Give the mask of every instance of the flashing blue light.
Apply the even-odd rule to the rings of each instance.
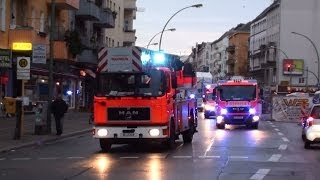
[[[228,113],[227,109],[221,109],[221,113],[222,115],[226,115]]]
[[[69,89],[66,93],[68,94],[66,95],[70,95],[68,96],[72,95],[73,92],[70,90]]]
[[[154,63],[157,64],[161,64],[161,65],[165,63],[165,55],[163,53],[159,52],[157,53],[155,53],[154,56]]]
[[[195,94],[191,94],[188,96],[192,99],[196,98],[195,97]]]
[[[255,114],[256,112],[257,111],[253,108],[250,108],[249,111],[250,114]]]
[[[147,52],[142,52],[141,56],[141,60],[143,65],[147,64],[150,60],[151,59],[150,54],[146,53]]]
[[[206,85],[206,89],[208,89],[212,86],[209,84],[208,84]]]

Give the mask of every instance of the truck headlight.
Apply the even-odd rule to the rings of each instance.
[[[227,113],[227,109],[222,108],[221,110],[221,114],[224,115],[228,114]]]
[[[160,130],[158,129],[151,129],[149,132],[150,136],[155,137],[155,136],[159,136],[160,134]]]
[[[253,116],[253,121],[258,121],[259,120],[259,116]]]
[[[217,124],[221,124],[224,118],[223,116],[217,116]]]
[[[215,106],[209,105],[205,105],[205,109],[209,111],[215,111]]]
[[[107,129],[98,129],[97,134],[99,137],[103,137],[107,136],[108,132]]]
[[[250,114],[255,114],[256,112],[257,111],[253,108],[250,108],[249,111]]]

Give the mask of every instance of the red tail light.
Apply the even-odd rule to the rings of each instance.
[[[309,117],[307,120],[308,126],[312,126],[314,119],[313,117]]]

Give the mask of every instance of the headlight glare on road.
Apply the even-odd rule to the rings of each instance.
[[[108,132],[107,129],[98,129],[97,134],[99,137],[103,137],[107,136]]]
[[[253,116],[253,121],[258,121],[259,120],[259,116]]]
[[[256,112],[257,111],[253,108],[250,108],[249,111],[250,114],[255,114]]]
[[[227,109],[222,108],[221,110],[221,114],[224,115],[228,114],[227,113]]]
[[[160,130],[158,129],[151,129],[149,132],[150,136],[155,137],[160,135]]]
[[[221,124],[224,118],[223,116],[217,116],[216,120],[217,118],[217,124]]]

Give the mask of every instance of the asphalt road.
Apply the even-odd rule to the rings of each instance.
[[[293,123],[286,123],[262,121],[258,130],[249,130],[244,127],[229,126],[224,130],[215,129],[215,119],[199,119],[199,131],[195,136],[192,144],[184,145],[181,138],[177,143],[177,147],[173,150],[168,150],[157,144],[119,145],[113,146],[111,153],[101,153],[98,140],[92,138],[90,134],[86,134],[35,147],[27,148],[0,154],[0,179],[44,179],[48,180],[55,179],[73,179],[77,180],[98,179],[137,180],[181,180],[213,180],[217,179],[224,180],[246,180],[250,179],[279,180],[315,180],[320,179],[320,146],[314,146],[309,150],[305,150],[301,138],[301,127]]]

